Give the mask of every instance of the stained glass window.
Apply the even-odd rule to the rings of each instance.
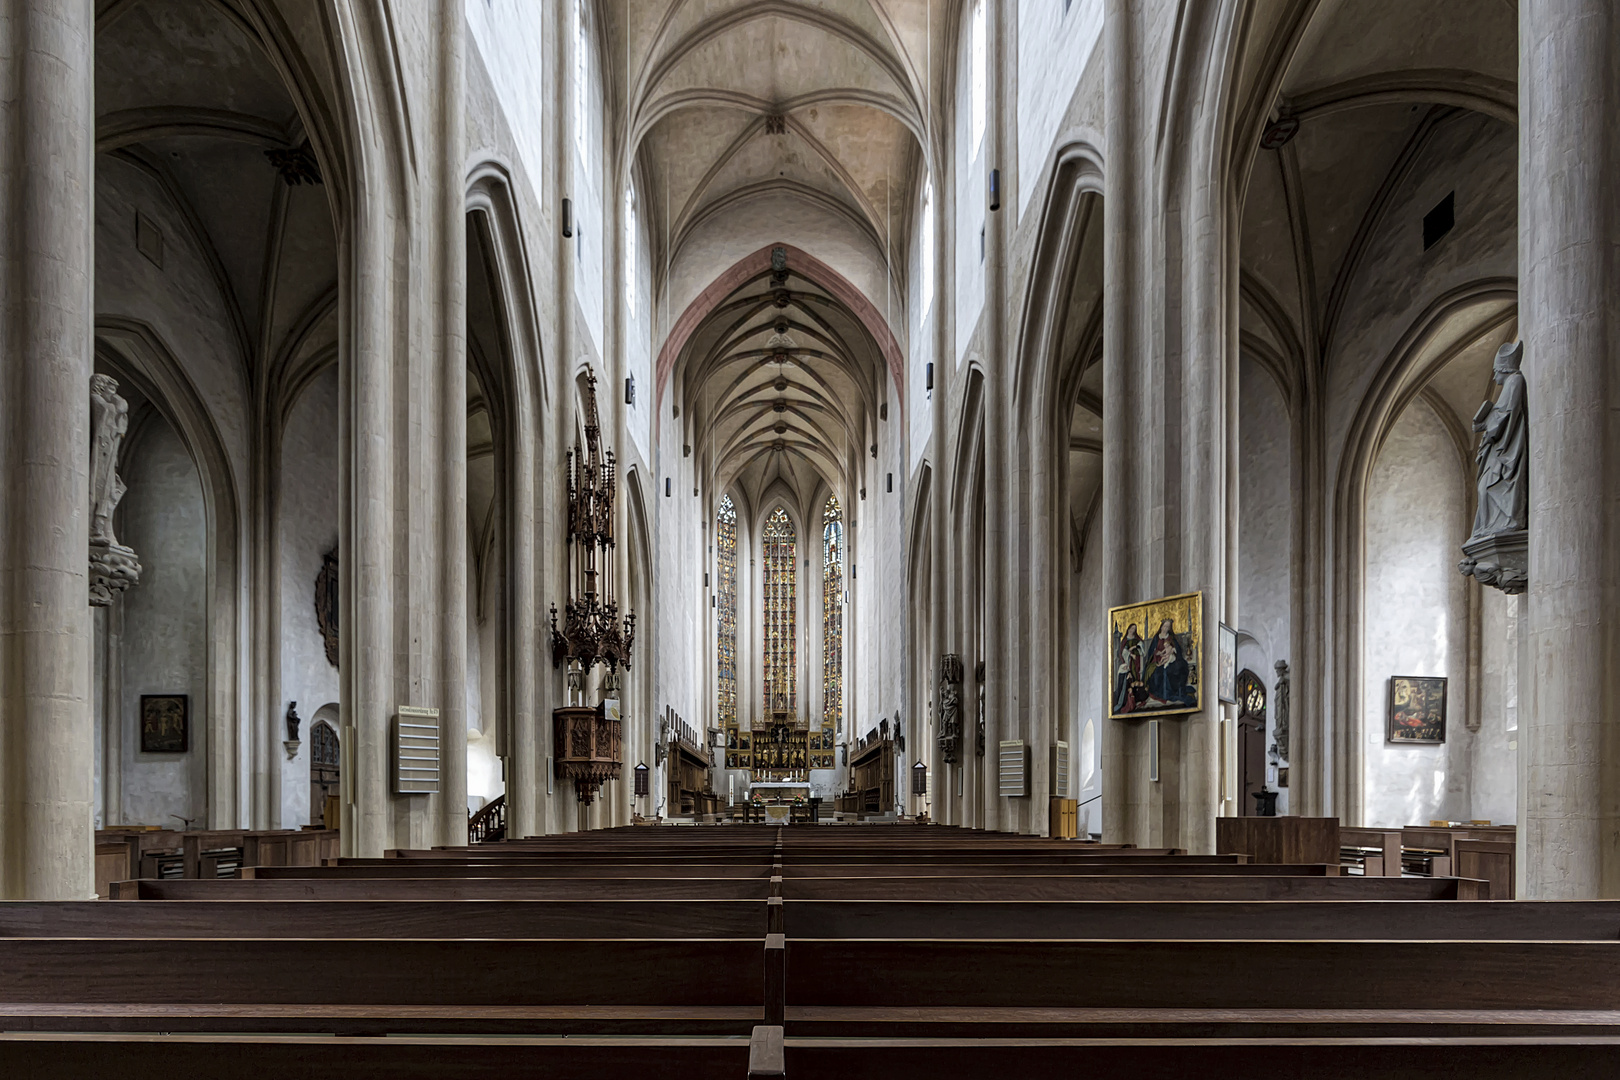
[[[843,637],[842,632],[844,532],[840,506],[835,496],[830,496],[823,510],[823,626],[824,634],[823,691],[824,699],[823,730],[837,730],[842,720]]]
[[[793,525],[784,509],[778,507],[767,520],[763,531],[764,553],[764,679],[766,713],[795,712],[796,638],[796,537]]]
[[[737,721],[737,682],[736,671],[737,637],[737,517],[734,503],[729,495],[724,495],[717,516],[716,541],[718,626],[717,649],[718,718],[722,728],[735,726]]]

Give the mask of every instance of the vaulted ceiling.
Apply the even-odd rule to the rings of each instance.
[[[1378,335],[1398,334],[1414,316],[1406,307],[1433,299],[1412,289],[1439,291],[1476,279],[1512,276],[1516,223],[1515,184],[1518,38],[1517,3],[1497,0],[1467,6],[1466,18],[1448,0],[1322,0],[1317,4],[1258,8],[1282,40],[1290,12],[1309,11],[1294,48],[1278,72],[1270,126],[1249,174],[1243,213],[1241,254],[1244,346],[1278,373],[1286,393],[1298,393],[1304,368],[1357,393],[1384,346]],[[1463,347],[1487,327],[1496,342],[1505,301],[1492,301],[1442,327],[1442,352],[1455,345],[1462,365],[1432,404],[1464,410],[1446,418],[1466,432],[1466,418],[1489,385],[1489,347]],[[1455,208],[1455,230],[1429,248],[1423,219],[1442,203]],[[1256,49],[1272,38],[1256,30]]]
[[[628,21],[629,138],[673,251],[707,226],[724,230],[727,216],[745,214],[764,197],[786,195],[854,227],[879,250],[901,233],[917,171],[929,92],[930,36],[941,40],[940,0],[670,0],[664,3],[638,1],[613,14]]]
[[[761,243],[790,245],[813,252],[863,288],[868,306],[899,328],[905,246],[943,56],[945,0],[639,0],[605,8],[624,54],[629,147],[661,260],[654,279],[664,284],[672,324],[686,304]],[[734,484],[754,498],[779,481],[809,499],[820,480],[849,497],[884,402],[885,357],[858,314],[802,265],[790,265],[785,285],[761,271],[732,289],[681,347],[675,373],[688,414],[683,423],[702,465],[723,489]],[[671,297],[665,273],[681,274],[685,285]]]
[[[186,298],[188,303],[218,303],[231,325],[241,377],[248,381],[259,366],[312,359],[325,363],[335,336],[336,248],[327,198],[296,107],[249,17],[229,0],[98,0],[95,56],[98,180],[125,192],[164,229],[167,246],[195,251],[206,267],[215,296]],[[134,221],[101,221],[101,228],[134,229]],[[161,193],[155,206],[147,191]]]
[[[884,401],[885,357],[861,316],[815,276],[815,270],[786,257],[784,270],[763,269],[749,276],[712,308],[688,341],[679,377],[695,454],[720,491],[734,486],[757,507],[777,483],[801,506],[814,498],[822,481],[847,500]]]

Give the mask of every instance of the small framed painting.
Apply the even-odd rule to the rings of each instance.
[[[141,695],[141,752],[146,753],[185,753],[188,749],[189,721],[189,697],[183,695]]]
[[[1447,679],[1443,677],[1420,677],[1394,676],[1389,679],[1389,699],[1386,724],[1386,739],[1387,743],[1442,744],[1445,740],[1447,697]]]
[[[1237,704],[1237,670],[1236,665],[1237,639],[1236,630],[1220,622],[1218,629],[1218,672],[1219,678],[1218,695],[1221,703]]]

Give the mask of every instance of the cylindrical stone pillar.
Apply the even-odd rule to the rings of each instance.
[[[93,6],[89,0],[6,0],[0,66],[5,106],[0,112],[0,217],[7,222],[0,259],[4,359],[0,387],[0,899],[83,899],[93,896],[93,731],[90,660],[93,626],[88,600],[89,404],[92,344],[93,156]]]
[[[1620,14],[1609,0],[1522,0],[1520,7],[1520,145],[1519,204],[1520,314],[1528,388],[1531,500],[1528,632],[1531,670],[1521,674],[1521,739],[1523,802],[1520,832],[1521,897],[1532,899],[1620,897],[1619,802],[1620,666],[1614,664],[1620,560],[1615,544],[1620,519],[1620,340],[1620,46]]]

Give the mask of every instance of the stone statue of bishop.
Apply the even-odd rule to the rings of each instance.
[[[1496,399],[1483,401],[1473,420],[1473,429],[1480,434],[1477,452],[1477,504],[1472,533],[1463,547],[1464,558],[1458,570],[1509,594],[1523,593],[1528,581],[1528,448],[1526,382],[1520,370],[1524,347],[1521,342],[1503,345],[1496,354],[1492,377],[1502,388]]]

